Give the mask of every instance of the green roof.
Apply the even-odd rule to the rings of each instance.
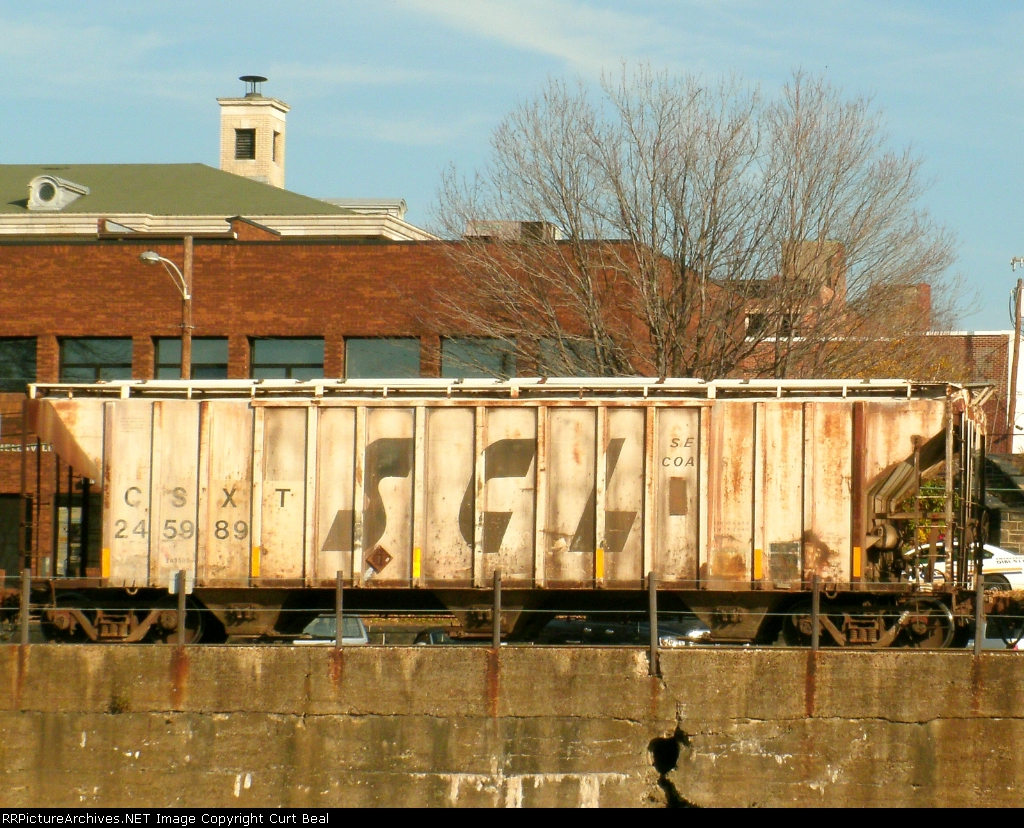
[[[90,188],[90,193],[76,199],[58,213],[181,215],[259,216],[264,215],[348,215],[353,211],[200,164],[124,164],[0,165],[0,214],[55,215],[51,211],[39,212],[27,210],[28,183],[37,176],[47,174]]]

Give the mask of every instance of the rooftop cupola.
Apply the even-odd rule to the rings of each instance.
[[[286,115],[290,107],[282,101],[262,96],[262,86],[268,79],[258,75],[244,75],[239,78],[245,85],[245,97],[231,98],[218,98],[221,112],[220,169],[283,189],[285,181],[285,133]]]

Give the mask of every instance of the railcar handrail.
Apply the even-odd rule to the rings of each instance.
[[[793,379],[777,380],[755,379],[723,379],[711,381],[689,378],[550,378],[540,377],[505,380],[428,378],[383,380],[347,379],[289,380],[126,380],[91,383],[36,383],[28,386],[31,399],[99,397],[106,398],[247,398],[397,397],[458,398],[545,398],[570,397],[667,398],[696,399],[742,398],[753,399],[816,397],[921,399],[946,397],[951,391],[968,390],[977,393],[988,386],[938,382],[918,382],[902,379]]]

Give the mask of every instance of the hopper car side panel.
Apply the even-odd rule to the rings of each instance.
[[[377,401],[117,399],[100,404],[89,398],[54,401],[54,408],[87,447],[101,424],[104,513],[102,575],[110,586],[167,588],[180,568],[200,587],[315,586],[331,583],[339,569],[351,584],[378,587],[488,587],[497,568],[510,588],[638,587],[651,569],[666,588],[724,590],[801,589],[814,573],[830,584],[857,581],[855,542],[866,530],[863,502],[870,485],[913,455],[914,444],[944,431],[946,398],[866,401],[843,400],[587,401]],[[855,442],[864,442],[855,464]]]

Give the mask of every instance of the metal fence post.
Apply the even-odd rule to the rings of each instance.
[[[177,608],[177,619],[176,642],[178,646],[184,646],[185,642],[186,624],[186,596],[185,592],[186,578],[186,570],[179,570],[176,574]]]
[[[653,572],[648,572],[648,581],[649,619],[650,633],[649,676],[659,676],[659,664],[658,647],[659,641],[657,611],[657,590],[656,577]]]
[[[816,652],[819,648],[820,632],[819,622],[820,612],[820,600],[819,577],[817,573],[812,574],[812,598],[811,621],[811,649]]]
[[[336,575],[336,604],[335,608],[336,628],[336,632],[335,649],[340,649],[343,644],[343,636],[344,632],[343,627],[343,571],[338,571]]]
[[[984,607],[984,577],[976,575],[975,594],[975,631],[973,652],[975,656],[981,655],[983,648],[983,642],[986,625]]]
[[[26,646],[29,642],[30,596],[31,570],[27,568],[23,568],[21,575],[21,600],[19,610],[20,632],[20,643]]]
[[[496,650],[500,649],[501,637],[501,573],[500,569],[496,569],[493,574],[493,602],[492,625],[492,647]]]

